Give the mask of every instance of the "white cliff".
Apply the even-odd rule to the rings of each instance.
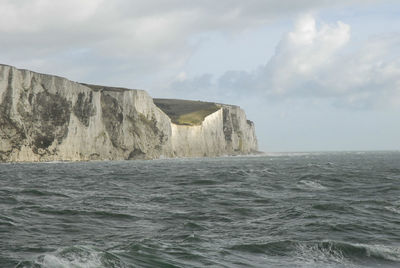
[[[193,156],[199,157],[204,156],[236,155],[241,154],[248,154],[256,152],[257,148],[257,140],[255,134],[254,124],[246,119],[245,112],[238,107],[223,105],[220,109],[206,117],[201,125],[190,126],[184,125],[180,125],[172,123],[172,147],[175,155],[188,157]]]
[[[57,161],[148,159],[168,157],[214,156],[232,154],[247,154],[258,150],[253,124],[246,120],[245,114],[239,107],[223,105],[216,111],[206,116],[200,125],[192,126],[177,125],[171,122],[170,117],[154,104],[153,100],[145,91],[80,84],[60,77],[36,73],[26,70],[21,70],[5,65],[0,65],[0,161]]]

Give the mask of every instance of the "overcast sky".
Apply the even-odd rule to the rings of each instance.
[[[0,63],[41,72],[60,75],[76,81],[144,89],[153,97],[184,98],[240,105],[255,123],[260,149],[265,151],[392,150],[400,150],[400,2],[396,0],[224,0],[109,0],[0,0]]]

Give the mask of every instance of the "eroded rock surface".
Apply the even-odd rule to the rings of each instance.
[[[26,70],[21,70],[5,65],[0,65],[0,161],[70,161],[93,160],[150,159],[164,157],[173,157],[210,156],[251,153],[257,150],[257,142],[254,129],[254,124],[247,120],[244,113],[238,106],[220,105],[215,109],[202,114],[201,121],[192,126],[172,123],[168,114],[155,105],[152,98],[144,91],[76,83],[60,77],[36,73]]]

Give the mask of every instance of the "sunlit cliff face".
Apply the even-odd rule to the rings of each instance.
[[[131,90],[123,88],[97,86],[73,82],[64,78],[35,73],[0,64],[0,98],[1,102],[0,117],[1,128],[0,133],[0,161],[59,161],[107,160],[150,159],[165,157],[182,157],[248,154],[256,152],[257,148],[254,125],[247,121],[244,111],[236,107],[225,105],[207,115],[196,125],[178,126],[171,122],[171,118],[154,104],[153,100],[144,90]]]

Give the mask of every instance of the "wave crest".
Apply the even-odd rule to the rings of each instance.
[[[379,263],[383,262],[398,263],[400,264],[400,247],[396,247],[380,245],[373,245],[350,243],[334,241],[297,242],[293,241],[276,241],[274,242],[259,244],[244,244],[231,246],[229,250],[241,251],[256,254],[264,254],[272,256],[291,256],[296,262],[305,263],[325,263],[345,265],[350,268],[355,263],[362,263],[368,260]]]
[[[318,190],[327,190],[327,187],[323,186],[323,185],[316,181],[308,180],[302,180],[298,182],[298,187],[305,190],[311,190],[309,191]]]
[[[24,261],[19,263],[15,268],[125,268],[127,267],[123,261],[113,254],[103,251],[93,249],[89,247],[81,246],[74,246],[72,247],[64,248],[59,250],[54,253],[50,254],[46,254],[38,256],[34,261]]]

